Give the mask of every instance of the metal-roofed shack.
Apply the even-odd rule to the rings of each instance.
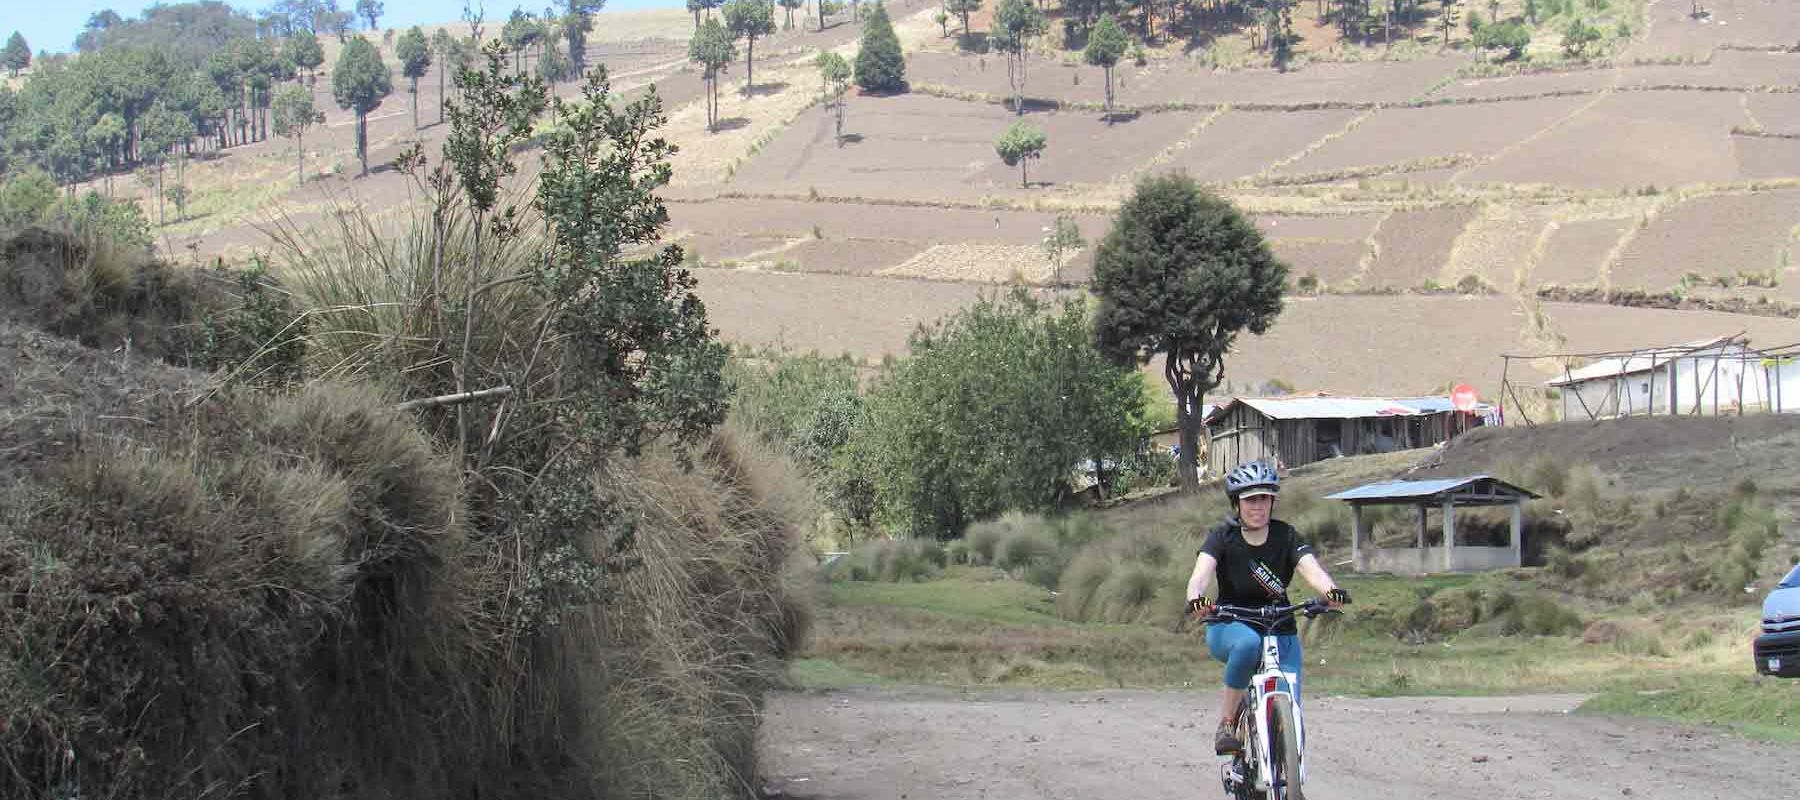
[[[1352,560],[1357,571],[1413,574],[1482,571],[1522,566],[1523,502],[1538,497],[1535,493],[1485,475],[1454,478],[1407,481],[1400,480],[1369,484],[1333,494],[1326,498],[1346,501],[1352,508]],[[1416,547],[1388,548],[1365,547],[1364,507],[1374,505],[1411,505],[1418,509],[1418,530]],[[1511,512],[1509,545],[1502,547],[1456,544],[1456,507],[1509,506]],[[1441,545],[1429,546],[1428,512],[1433,506],[1441,510]]]
[[[1224,474],[1239,465],[1253,461],[1274,461],[1288,469],[1332,457],[1373,454],[1440,444],[1469,429],[1497,422],[1494,406],[1479,403],[1472,412],[1458,412],[1449,397],[1437,396],[1394,399],[1320,396],[1276,398],[1234,398],[1204,417],[1207,445],[1207,466],[1211,474]]]

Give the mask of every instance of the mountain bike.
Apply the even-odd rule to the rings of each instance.
[[[1235,800],[1302,800],[1305,775],[1303,714],[1292,688],[1298,683],[1298,674],[1284,672],[1279,665],[1277,636],[1271,632],[1277,624],[1297,614],[1310,618],[1327,613],[1339,613],[1321,599],[1301,604],[1255,608],[1219,605],[1202,621],[1208,624],[1242,622],[1263,633],[1263,649],[1259,671],[1253,676],[1238,721],[1238,739],[1245,744],[1222,769],[1222,779],[1227,795]]]

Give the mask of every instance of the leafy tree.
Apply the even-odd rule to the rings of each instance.
[[[1439,19],[1441,36],[1442,40],[1441,44],[1446,47],[1450,44],[1452,35],[1459,18],[1459,0],[1438,0],[1440,7],[1440,14]]]
[[[778,4],[786,11],[786,17],[783,28],[785,30],[790,30],[794,27],[793,16],[795,11],[804,7],[806,0],[777,0]]]
[[[561,47],[552,39],[546,39],[541,47],[542,52],[538,67],[538,76],[547,83],[554,84],[567,80],[576,75],[573,64],[562,52]]]
[[[593,14],[600,12],[604,7],[605,0],[565,0],[566,6],[563,29],[571,65],[569,75],[580,75],[586,71],[585,51],[586,47],[586,36],[593,26]]]
[[[528,139],[535,121],[545,108],[547,95],[542,81],[520,75],[504,76],[505,45],[497,40],[485,47],[486,71],[467,70],[458,77],[464,100],[449,107],[451,130],[443,147],[445,161],[454,166],[454,178],[473,212],[472,275],[482,275],[482,230],[489,225],[489,214],[495,214],[495,235],[502,239],[511,237],[517,210],[509,207],[495,213],[501,183],[518,170],[511,158],[512,148]],[[470,390],[471,340],[475,322],[476,282],[470,281],[464,303],[465,315],[461,349],[455,370],[456,392]],[[459,449],[470,441],[465,408],[458,407]]]
[[[994,17],[990,42],[1007,56],[1009,84],[1014,92],[1014,107],[1016,115],[1023,115],[1023,99],[1027,76],[1026,67],[1031,41],[1045,32],[1047,25],[1045,17],[1030,0],[1001,0]]]
[[[415,130],[419,129],[418,118],[418,80],[427,73],[432,62],[430,45],[421,28],[414,26],[401,35],[396,42],[395,49],[396,56],[401,62],[402,74],[409,79],[409,88]]]
[[[110,192],[111,172],[124,164],[126,157],[125,147],[129,139],[129,133],[121,116],[116,113],[105,113],[87,132],[87,138],[90,144],[103,157]]]
[[[1505,60],[1520,59],[1531,40],[1530,32],[1518,22],[1509,21],[1485,25],[1475,36],[1473,41],[1478,48],[1490,51],[1501,50],[1505,51]]]
[[[561,124],[547,136],[536,204],[548,227],[549,241],[536,277],[539,288],[550,298],[548,320],[535,332],[540,341],[553,337],[564,353],[558,394],[575,398],[559,416],[573,417],[581,434],[570,462],[585,471],[613,448],[635,455],[646,444],[664,435],[690,445],[726,418],[729,388],[721,376],[728,350],[714,338],[693,276],[682,268],[682,249],[673,245],[645,252],[656,244],[669,215],[657,194],[671,179],[669,160],[676,147],[654,134],[667,120],[654,89],[621,111],[615,111],[604,67],[591,76],[580,102],[559,105]]]
[[[934,325],[921,328],[910,340],[911,356],[893,365],[867,399],[868,417],[857,426],[850,447],[870,467],[863,472],[875,487],[882,518],[912,536],[956,537],[968,523],[1007,511],[1049,509],[1065,502],[1071,495],[1070,474],[1082,460],[1129,454],[1138,439],[1132,420],[1142,416],[1143,391],[1133,368],[1111,365],[1093,346],[1089,318],[1080,300],[1070,300],[1055,310],[1020,289],[1001,299],[986,298]]]
[[[1060,285],[1060,267],[1065,256],[1078,250],[1086,244],[1073,217],[1066,214],[1059,214],[1042,242],[1042,246],[1052,269],[1052,285]]]
[[[163,189],[165,167],[169,153],[178,144],[192,138],[196,133],[188,117],[175,111],[165,104],[158,103],[145,114],[140,126],[140,134],[144,158],[155,163],[156,172],[158,203],[158,226],[165,223],[163,202],[167,192]]]
[[[1243,329],[1258,335],[1266,332],[1280,312],[1288,267],[1272,254],[1257,227],[1229,203],[1184,174],[1174,174],[1142,180],[1118,212],[1113,227],[1097,248],[1092,291],[1101,299],[1093,330],[1099,349],[1116,363],[1146,364],[1159,353],[1164,359],[1164,375],[1175,398],[1180,436],[1180,473],[1183,486],[1192,491],[1198,484],[1199,413],[1205,393],[1223,381],[1223,358]]]
[[[446,77],[454,62],[458,62],[462,49],[462,44],[460,40],[452,36],[443,28],[439,28],[432,34],[431,47],[435,56],[434,60],[439,66],[440,85],[439,104],[439,123],[444,122],[444,112],[443,101],[448,98],[446,83]]]
[[[962,25],[962,34],[965,38],[970,35],[970,15],[981,8],[983,0],[945,0],[945,8],[948,13],[956,15],[960,18]]]
[[[276,135],[294,140],[297,158],[297,183],[304,185],[305,175],[303,138],[307,129],[324,121],[323,113],[315,108],[312,92],[298,85],[290,85],[282,88],[277,94],[273,103],[273,122]]]
[[[1589,47],[1602,38],[1602,32],[1596,27],[1588,24],[1580,18],[1576,18],[1566,27],[1562,42],[1565,55],[1571,58],[1584,58]]]
[[[835,139],[838,145],[842,147],[849,81],[851,77],[851,69],[847,61],[836,53],[829,51],[821,51],[815,60],[822,79],[822,92],[826,99],[827,107],[831,109],[835,117]]]
[[[503,27],[501,36],[502,40],[514,55],[515,73],[524,74],[524,52],[543,37],[543,28],[533,16],[519,8],[515,8],[507,22]]]
[[[884,5],[876,4],[869,16],[864,19],[859,51],[854,62],[854,80],[863,90],[873,92],[889,91],[897,92],[906,90],[904,55]]]
[[[755,42],[758,37],[773,34],[776,30],[773,17],[773,7],[769,0],[732,0],[722,8],[728,29],[734,39],[743,38],[747,40],[746,59],[746,92],[753,88],[753,58]]]
[[[20,227],[39,221],[57,200],[59,191],[56,181],[49,175],[36,167],[8,175],[0,185],[0,228]]]
[[[352,13],[341,10],[338,6],[337,0],[322,0],[317,6],[316,14],[317,18],[316,26],[318,30],[329,32],[336,36],[340,43],[348,43],[350,29],[354,21],[355,17]]]
[[[1029,162],[1040,157],[1047,144],[1045,134],[1040,130],[1020,120],[1011,126],[996,140],[996,151],[1006,165],[1021,167],[1022,187],[1029,188],[1028,171]]]
[[[324,54],[322,46],[312,31],[301,29],[289,38],[282,53],[293,66],[306,71],[309,86],[315,82],[317,69],[323,64]]]
[[[30,65],[32,56],[31,50],[27,42],[20,32],[15,30],[8,39],[3,49],[0,49],[0,65],[10,70],[13,77],[17,77],[18,73]]]
[[[690,39],[689,58],[702,66],[707,99],[708,131],[716,131],[718,116],[717,84],[720,71],[735,58],[736,53],[733,39],[717,19],[708,19],[700,28],[697,34]]]
[[[1124,31],[1110,14],[1102,15],[1091,32],[1083,56],[1088,64],[1102,67],[1105,75],[1105,113],[1109,125],[1112,121],[1112,106],[1114,99],[1113,69],[1128,49],[1130,42]]]
[[[332,72],[332,80],[334,99],[340,108],[353,111],[356,116],[356,141],[362,176],[368,175],[367,115],[381,104],[382,100],[392,91],[391,74],[374,46],[366,39],[359,36],[353,38],[342,50]]]
[[[355,7],[355,13],[367,21],[367,28],[372,31],[378,29],[378,19],[384,14],[384,3],[380,0],[357,0]]]

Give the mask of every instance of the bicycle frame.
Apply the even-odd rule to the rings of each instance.
[[[1295,741],[1299,743],[1297,781],[1303,787],[1305,780],[1304,721],[1299,701],[1293,689],[1299,682],[1298,674],[1283,671],[1280,666],[1278,638],[1265,630],[1262,641],[1263,649],[1260,670],[1252,677],[1244,712],[1249,730],[1245,742],[1253,762],[1253,786],[1258,791],[1267,793],[1271,788],[1270,777],[1275,772],[1271,763],[1270,718],[1273,713],[1273,704],[1284,697],[1293,711]]]
[[[1304,719],[1295,689],[1299,682],[1299,674],[1281,669],[1278,636],[1272,632],[1279,621],[1296,613],[1311,617],[1323,613],[1336,613],[1322,602],[1315,601],[1299,605],[1253,609],[1219,607],[1208,623],[1245,622],[1262,633],[1262,651],[1259,669],[1252,677],[1238,721],[1244,748],[1222,767],[1222,779],[1228,794],[1238,798],[1247,798],[1251,792],[1273,800],[1302,797],[1305,780]],[[1279,771],[1272,757],[1275,747],[1271,733],[1278,706],[1287,709],[1292,731],[1292,757]],[[1276,787],[1273,777],[1278,771],[1283,775],[1282,785]]]

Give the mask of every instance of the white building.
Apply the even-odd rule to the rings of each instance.
[[[1598,419],[1636,415],[1700,414],[1704,415],[1733,414],[1742,411],[1800,411],[1800,367],[1791,354],[1772,354],[1751,349],[1748,339],[1738,334],[1674,346],[1646,349],[1603,359],[1577,369],[1565,369],[1564,375],[1547,383],[1560,392],[1561,419]]]

